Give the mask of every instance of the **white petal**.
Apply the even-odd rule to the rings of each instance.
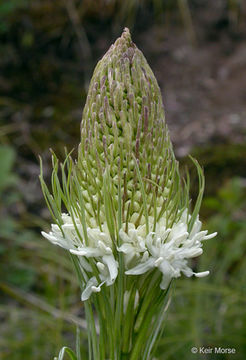
[[[171,265],[167,260],[163,260],[159,265],[160,266],[158,266],[160,270],[163,274],[164,275],[168,277],[172,277],[174,276],[174,272],[175,272],[173,267]]]
[[[203,253],[203,249],[199,247],[198,248],[190,247],[192,248],[187,248],[181,249],[183,248],[178,249],[176,256],[177,259],[187,258],[192,258],[200,256]]]
[[[86,247],[82,247],[84,248],[78,248],[77,250],[71,249],[70,250],[71,253],[79,256],[94,257],[98,257],[103,255],[102,251],[100,249],[96,248]]]
[[[106,269],[106,268],[104,264],[100,262],[98,262],[96,263],[98,270],[102,273],[104,273]]]
[[[43,230],[41,233],[43,237],[50,241],[52,244],[57,245],[63,248],[68,250],[71,246],[70,247],[70,242],[67,242],[63,237],[59,235],[60,236],[55,236],[53,232],[47,233],[46,234]]]
[[[209,271],[206,271],[202,272],[194,273],[195,276],[199,278],[205,277],[209,275],[210,272]]]
[[[193,275],[194,275],[194,274],[193,270],[189,267],[188,266],[184,266],[181,271],[183,272],[185,276],[190,277]]]
[[[92,286],[91,288],[92,292],[93,292],[97,293],[101,291],[101,286],[99,285],[100,286],[95,287],[97,286]]]
[[[164,241],[166,240],[168,236],[171,231],[171,230],[169,227],[168,229],[162,228],[164,229],[160,228],[158,232],[163,241]]]
[[[158,267],[164,259],[162,258],[164,257],[160,257],[156,260],[155,261],[155,266]]]
[[[179,222],[175,224],[174,225],[170,233],[169,237],[172,238],[176,238],[180,236],[181,235],[182,235],[187,232],[187,224],[182,222]]]
[[[160,288],[163,290],[167,289],[168,286],[171,280],[171,277],[166,276],[168,275],[163,275],[162,280],[160,284]]]
[[[129,254],[134,251],[134,248],[132,244],[128,243],[125,243],[119,247],[118,250],[120,252],[122,252],[126,254]]]
[[[87,283],[85,288],[83,292],[82,291],[81,300],[84,301],[88,300],[91,295],[93,291],[92,287],[94,287],[98,285],[98,283],[96,277],[92,277]]]
[[[177,245],[178,245],[182,243],[186,238],[187,240],[187,238],[189,234],[188,232],[184,232],[184,233],[180,235],[175,238],[174,238],[176,246]]]
[[[106,254],[108,255],[112,254],[112,252],[111,248],[105,245],[104,242],[103,242],[99,240],[98,243],[98,248],[100,249],[102,254]]]
[[[214,233],[204,236],[203,240],[208,240],[214,238],[216,235],[217,237],[217,232],[214,232]]]
[[[202,224],[198,217],[197,218],[192,228],[190,235],[191,239],[196,233],[200,232]]]
[[[120,229],[119,234],[120,238],[124,241],[122,242],[130,242],[130,239],[128,235],[121,229]]]
[[[56,237],[53,236],[52,233],[47,233],[43,231],[41,231],[42,236],[48,240],[53,243],[57,241]]]
[[[152,268],[154,267],[155,259],[151,257],[146,262],[138,264],[138,265],[131,269],[126,271],[125,274],[128,275],[140,275],[146,272]]]
[[[148,260],[149,256],[149,255],[148,251],[145,251],[142,257],[141,263],[142,262],[146,262]]]
[[[107,265],[109,272],[110,278],[108,282],[107,280],[107,285],[111,285],[115,280],[118,274],[118,262],[116,261],[115,260],[113,255],[105,255],[102,257],[102,261]]]
[[[195,234],[192,238],[190,237],[193,242],[193,243],[198,242],[199,242],[206,237],[206,235],[208,231],[206,229],[205,231],[201,231],[201,232]]]

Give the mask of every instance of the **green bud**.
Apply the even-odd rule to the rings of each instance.
[[[98,208],[98,202],[104,205],[103,186],[103,180],[107,171],[109,177],[108,190],[112,199],[112,211],[116,213],[119,211],[119,203],[116,199],[119,193],[122,198],[121,205],[122,223],[134,220],[136,226],[146,221],[145,216],[154,216],[155,211],[157,219],[161,214],[161,204],[166,201],[169,193],[170,183],[176,176],[175,168],[176,164],[165,120],[164,110],[160,90],[154,75],[142,53],[132,41],[129,30],[125,29],[121,37],[117,39],[97,65],[90,84],[87,100],[84,108],[81,126],[81,143],[79,148],[78,169],[82,188],[87,190],[93,207]],[[100,215],[97,217],[101,223],[106,219]],[[138,167],[142,182],[142,189],[137,170]],[[145,213],[144,218],[144,204],[146,200]],[[84,197],[85,202],[89,198]]]

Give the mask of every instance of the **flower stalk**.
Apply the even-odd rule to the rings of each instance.
[[[208,271],[197,273],[193,271],[189,265],[189,260],[203,254],[203,241],[213,237],[217,234],[207,235],[207,231],[201,231],[201,223],[198,215],[204,189],[204,177],[202,169],[196,161],[192,159],[197,169],[199,182],[199,193],[192,212],[189,193],[189,175],[185,180],[181,178],[178,165],[173,150],[165,120],[161,94],[155,77],[142,53],[131,40],[129,30],[125,29],[122,35],[112,46],[95,68],[83,113],[81,125],[81,139],[76,162],[68,153],[63,164],[59,164],[56,154],[52,153],[53,168],[50,192],[44,181],[41,162],[41,186],[54,222],[49,233],[41,232],[51,243],[62,247],[70,253],[81,288],[88,328],[88,358],[92,360],[150,359],[153,349],[163,328],[165,315],[170,299],[170,291],[172,280],[182,275],[201,277],[208,275]]]

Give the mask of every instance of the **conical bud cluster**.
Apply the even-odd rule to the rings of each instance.
[[[78,168],[81,185],[84,190],[84,199],[87,204],[88,219],[93,208],[102,210],[96,217],[100,223],[105,221],[105,213],[103,197],[103,179],[107,170],[110,180],[110,193],[113,209],[118,211],[118,194],[122,195],[122,203],[121,201],[123,222],[132,222],[137,225],[142,224],[146,221],[143,215],[144,200],[137,172],[137,166],[142,179],[148,215],[153,217],[156,210],[158,217],[170,186],[171,176],[175,176],[174,167],[176,166],[166,125],[162,100],[160,90],[154,75],[142,53],[131,40],[129,30],[125,29],[121,37],[115,42],[97,65],[92,78],[85,107],[83,113],[81,128],[81,141],[79,152]]]

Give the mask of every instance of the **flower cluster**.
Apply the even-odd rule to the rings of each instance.
[[[187,232],[187,211],[184,211],[179,220],[170,228],[165,227],[165,216],[158,222],[154,231],[154,226],[153,219],[149,219],[151,231],[145,237],[146,229],[146,225],[141,225],[137,227],[132,223],[128,223],[128,232],[120,229],[119,234],[122,244],[115,251],[124,253],[125,263],[125,275],[141,275],[157,267],[162,274],[162,280],[160,284],[160,289],[166,289],[172,278],[180,277],[182,273],[189,277],[193,275],[197,277],[202,277],[208,275],[209,271],[195,273],[188,265],[188,259],[196,257],[202,254],[202,241],[213,238],[217,233],[207,235],[207,231],[201,231],[201,223],[198,218],[196,219],[191,232]],[[71,217],[67,214],[62,214],[62,218],[63,224],[60,229],[58,225],[52,224],[50,233],[42,232],[42,235],[52,243],[60,246],[68,250],[73,254],[79,257],[81,266],[92,276],[88,280],[82,295],[82,301],[87,300],[90,296],[92,292],[100,292],[102,284],[109,286],[113,284],[118,274],[118,256],[114,254],[112,241],[106,223],[104,223],[101,231],[98,227],[93,228],[87,227],[88,245],[80,240],[83,236],[82,224],[77,218],[75,226]],[[93,274],[93,270],[87,259],[91,258],[99,271],[100,283]]]

